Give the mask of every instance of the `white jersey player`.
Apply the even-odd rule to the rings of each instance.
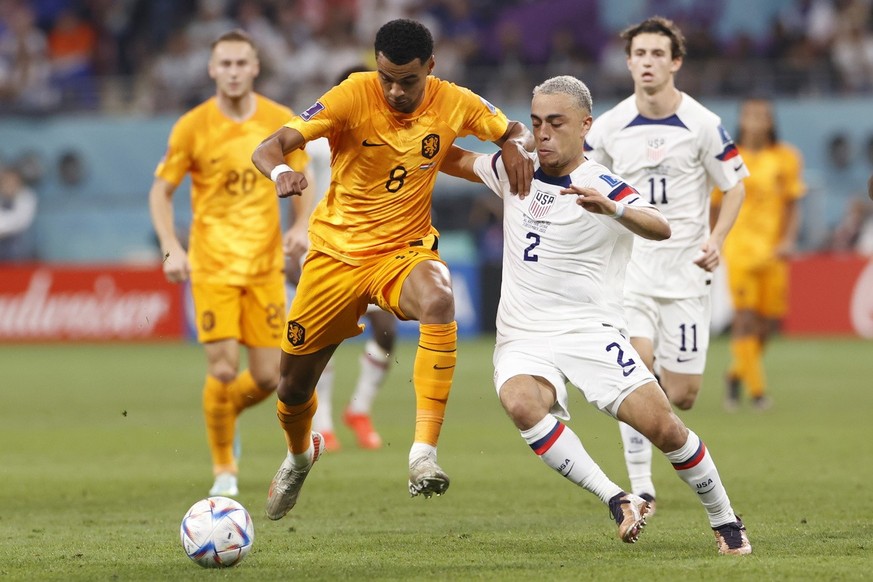
[[[711,272],[719,265],[721,247],[738,214],[744,195],[742,179],[749,174],[734,144],[717,116],[674,86],[674,76],[682,64],[685,51],[683,35],[671,21],[656,16],[621,33],[626,42],[627,60],[635,85],[635,93],[598,118],[585,141],[588,154],[627,178],[634,187],[669,220],[674,235],[666,242],[641,241],[635,247],[625,283],[625,305],[631,341],[649,368],[658,372],[660,382],[672,403],[682,410],[691,408],[701,387],[709,341]],[[652,502],[656,492],[651,478],[651,443],[627,426],[620,426],[632,491]],[[710,233],[710,194],[714,186],[726,193],[721,213]]]
[[[721,554],[746,554],[752,552],[743,524],[735,515],[713,460],[702,441],[675,415],[666,396],[625,336],[621,297],[625,271],[636,239],[664,240],[670,236],[670,224],[631,185],[599,163],[584,158],[583,141],[591,125],[591,96],[585,84],[571,76],[552,77],[534,89],[531,113],[538,162],[528,196],[513,195],[500,157],[452,148],[441,170],[472,181],[482,181],[504,200],[503,279],[498,313],[494,381],[501,403],[526,442],[547,465],[572,482],[594,493],[610,508],[623,542],[636,542],[651,506],[644,498],[626,492],[608,478],[588,454],[577,435],[559,419],[569,419],[566,382],[574,384],[591,404],[647,435],[674,465],[678,476],[690,486],[706,510]]]

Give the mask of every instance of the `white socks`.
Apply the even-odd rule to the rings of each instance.
[[[683,447],[675,451],[665,454],[668,460],[673,464],[678,476],[690,486],[706,509],[711,526],[716,527],[734,522],[736,518],[714,462],[704,444],[695,433],[689,430],[688,439]]]
[[[314,446],[310,438],[310,445],[304,453],[295,454],[290,451],[288,453],[288,457],[291,461],[292,467],[296,469],[304,469],[311,466],[314,453]]]
[[[535,453],[549,466],[574,483],[597,495],[606,505],[612,497],[623,492],[621,488],[610,480],[588,454],[577,435],[570,429],[551,415],[547,415],[531,429],[520,431],[521,435]]]
[[[437,448],[427,443],[414,442],[410,450],[409,457],[410,464],[414,460],[420,457],[425,456],[431,457],[434,461],[437,457]]]
[[[331,358],[318,381],[316,387],[316,391],[318,395],[318,406],[313,417],[312,424],[312,430],[320,432],[334,432],[332,405],[332,396],[335,373],[333,363],[333,358]]]
[[[630,426],[619,421],[619,428],[622,440],[626,465],[631,487],[631,492],[637,495],[646,493],[654,497],[656,496],[655,488],[652,479],[652,444],[647,438]]]
[[[353,414],[370,414],[375,396],[381,387],[390,368],[390,354],[384,351],[372,338],[366,342],[364,353],[360,356],[360,372],[355,390],[348,407],[349,412]]]

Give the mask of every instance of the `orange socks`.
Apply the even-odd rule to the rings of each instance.
[[[451,388],[457,357],[457,323],[453,322],[448,324],[421,324],[419,345],[414,363],[413,380],[416,396],[416,418],[414,442],[436,446],[445,414],[446,405]]]
[[[245,409],[259,403],[269,397],[274,392],[261,389],[255,382],[248,368],[242,373],[229,385],[228,389],[229,397],[237,415]]]
[[[311,445],[311,436],[312,420],[318,405],[317,393],[314,389],[309,401],[296,405],[287,405],[277,398],[277,415],[280,425],[284,431],[288,447],[292,454],[301,454],[306,452]]]
[[[211,453],[214,473],[230,472],[235,474],[238,470],[233,456],[232,447],[237,413],[230,399],[228,385],[211,376],[206,376],[203,392],[203,409],[207,433],[207,438]]]
[[[263,390],[257,386],[250,372],[246,370],[228,385],[214,377],[207,376],[203,391],[203,408],[207,431],[207,439],[211,452],[214,473],[230,472],[236,474],[237,465],[233,455],[233,443],[238,415],[245,409],[269,397],[272,392]]]
[[[763,396],[765,391],[765,380],[762,357],[762,348],[760,340],[755,336],[747,336],[731,340],[731,349],[734,360],[731,370],[741,381],[750,397],[755,398]]]

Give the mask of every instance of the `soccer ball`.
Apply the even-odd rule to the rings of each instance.
[[[208,568],[230,567],[240,562],[251,550],[254,539],[254,527],[250,515],[241,504],[230,498],[216,496],[200,500],[191,507],[182,519],[180,531],[182,546],[189,558],[201,566]]]

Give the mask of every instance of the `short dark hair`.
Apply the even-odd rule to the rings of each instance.
[[[377,32],[374,45],[376,57],[381,52],[388,60],[397,65],[405,65],[417,58],[423,63],[427,62],[433,55],[434,40],[430,32],[422,23],[408,19],[397,19],[384,24]]]
[[[661,34],[669,38],[671,42],[671,55],[672,59],[683,58],[686,54],[686,47],[685,38],[682,32],[673,21],[663,17],[658,16],[654,16],[628,28],[621,32],[620,37],[626,41],[625,49],[626,54],[630,55],[632,41],[638,34],[650,33]]]
[[[229,31],[222,34],[213,41],[210,47],[213,51],[217,45],[222,42],[232,42],[236,41],[240,42],[244,42],[250,45],[257,54],[257,47],[249,34],[245,30],[237,28]]]

